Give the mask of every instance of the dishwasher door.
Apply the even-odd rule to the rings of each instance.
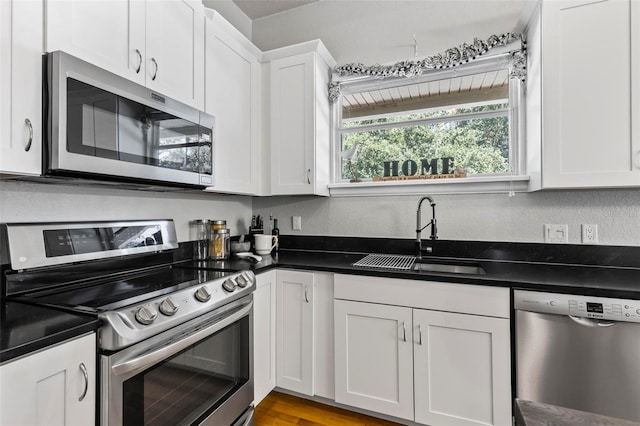
[[[519,398],[640,422],[640,323],[603,320],[545,313],[539,313],[516,310],[517,396]]]

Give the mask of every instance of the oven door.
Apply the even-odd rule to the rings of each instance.
[[[206,315],[115,353],[100,355],[101,375],[101,425],[213,425],[252,424],[251,404],[253,400],[253,296],[249,295]]]

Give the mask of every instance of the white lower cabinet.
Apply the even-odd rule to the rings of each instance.
[[[502,288],[345,275],[335,275],[335,358],[336,402],[428,425],[511,425],[511,411],[509,289]],[[457,308],[461,313],[451,312]]]
[[[415,421],[422,424],[450,426],[483,425],[511,425],[511,410],[509,320],[505,319],[455,313],[413,309],[414,357],[413,361],[415,388]]]
[[[401,307],[348,301],[336,300],[334,305],[336,350],[335,362],[336,402],[410,420],[414,419],[413,392],[413,380],[411,328],[411,309]]]
[[[254,293],[254,319],[253,323],[254,345],[254,404],[258,405],[267,394],[273,390],[276,384],[276,326],[276,271],[272,270],[256,276],[256,289]]]
[[[0,425],[75,425],[82,426],[95,424],[96,354],[96,346],[95,333],[67,342],[8,363],[0,367]]]
[[[276,387],[311,396],[320,396],[333,399],[334,394],[333,335],[333,274],[283,270],[277,270],[276,291],[276,349]]]

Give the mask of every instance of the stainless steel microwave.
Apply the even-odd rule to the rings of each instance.
[[[56,51],[45,56],[46,77],[45,86],[45,116],[47,128],[45,148],[43,154],[44,175],[117,182],[138,183],[173,187],[202,188],[214,185],[213,155],[214,117],[61,51]]]

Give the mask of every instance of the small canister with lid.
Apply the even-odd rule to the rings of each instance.
[[[210,222],[211,231],[210,236],[210,244],[209,257],[212,259],[227,259],[230,254],[230,231],[226,227],[226,221],[222,220],[215,220]]]
[[[197,220],[193,220],[189,222],[190,232],[190,238],[194,243],[194,258],[198,260],[203,260],[208,257],[209,247],[209,240],[210,230],[209,232],[210,225],[208,220],[201,219]]]

